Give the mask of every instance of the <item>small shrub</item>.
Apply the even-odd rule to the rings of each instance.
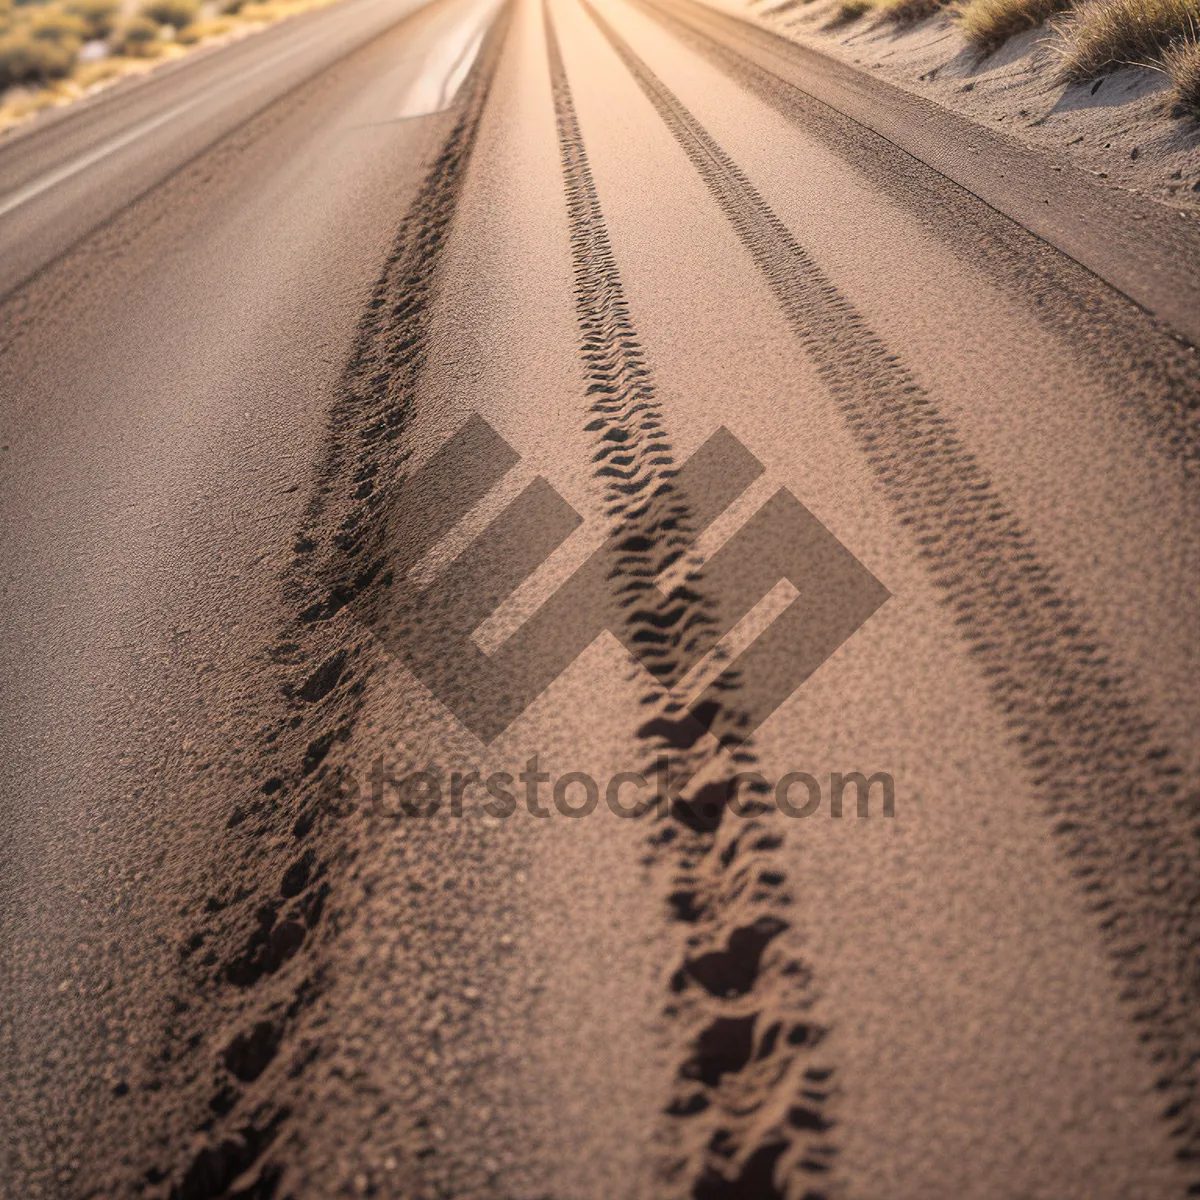
[[[117,16],[120,10],[120,0],[70,0],[66,10],[81,19],[86,25],[88,38],[107,38],[115,29]]]
[[[1011,37],[1041,25],[1049,19],[1071,7],[1071,0],[966,0],[952,11],[961,33],[971,47],[983,54],[991,53]]]
[[[947,0],[885,0],[879,9],[887,19],[902,25],[914,24],[938,13],[946,6]]]
[[[835,26],[847,24],[857,20],[864,15],[874,6],[871,0],[842,0],[831,24]]]
[[[75,64],[78,46],[44,38],[34,37],[26,30],[17,30],[0,37],[0,90],[21,83],[45,83],[52,79],[67,76]]]
[[[75,43],[76,49],[87,37],[89,32],[87,23],[75,14],[62,11],[48,10],[35,17],[29,27],[32,36],[39,39],[63,43]]]
[[[269,23],[289,15],[289,10],[286,2],[275,3],[271,0],[246,0],[238,10],[238,14],[244,21]]]
[[[199,0],[148,0],[141,8],[141,14],[161,25],[170,25],[177,29],[181,29],[195,21],[199,12]]]
[[[1172,82],[1172,92],[1174,103],[1174,116],[1190,115],[1200,119],[1200,43],[1194,41],[1186,43],[1179,43],[1169,48],[1163,56],[1165,68]]]
[[[112,42],[112,49],[118,53],[132,57],[153,57],[162,50],[158,24],[146,16],[135,16],[126,21],[119,29]]]
[[[1067,28],[1062,74],[1067,81],[1082,81],[1116,68],[1155,61],[1173,46],[1200,39],[1200,0],[1091,0],[1080,8]]]

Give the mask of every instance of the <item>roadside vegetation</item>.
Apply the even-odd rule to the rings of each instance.
[[[1061,77],[1065,82],[1084,82],[1122,67],[1140,65],[1165,71],[1171,80],[1176,114],[1200,117],[1200,0],[844,0],[835,12],[833,25],[846,24],[870,13],[905,26],[947,10],[967,44],[981,54],[990,54],[1018,33],[1049,24],[1057,31],[1062,56]]]
[[[1175,100],[1180,109],[1200,119],[1200,39],[1171,46],[1164,54],[1165,68],[1172,81]]]
[[[120,0],[0,0],[0,133],[44,108],[69,102],[124,76],[149,69],[158,61],[178,56],[204,43],[237,35],[334,0]]]
[[[982,53],[990,53],[1011,37],[1041,25],[1053,17],[1070,9],[1072,0],[967,0],[952,10],[957,20],[959,29],[966,41],[975,49]]]
[[[1200,95],[1196,78],[1200,63],[1200,0],[1090,0],[1074,13],[1065,30],[1066,44],[1063,63],[1063,77],[1073,81],[1082,81],[1123,66],[1134,64],[1162,65],[1171,76],[1177,104],[1200,116]]]

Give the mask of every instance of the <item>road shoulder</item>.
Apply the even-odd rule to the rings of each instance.
[[[751,18],[680,0],[657,0],[651,7],[664,18],[721,48],[731,59],[732,68],[764,72],[835,110],[919,160],[1084,266],[1193,345],[1200,343],[1200,280],[1193,265],[1200,260],[1200,221],[1131,192],[1109,188],[1051,151],[1022,143],[826,52],[769,30]]]

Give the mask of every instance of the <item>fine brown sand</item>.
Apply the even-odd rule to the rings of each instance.
[[[5,795],[3,1181],[11,1196],[538,1198],[665,1197],[1175,1197],[1197,1183],[1196,820],[1197,367],[1192,349],[1097,277],[894,146],[715,57],[668,18],[628,1],[520,0],[492,23],[472,72],[447,112],[395,121],[420,54],[462,11],[439,3],[380,35],[238,126],[12,291],[2,308]],[[658,813],[564,815],[553,788],[568,772],[606,781],[659,767],[691,781]],[[463,714],[509,711],[529,661],[563,649],[569,666],[484,742]],[[778,539],[766,514],[799,501],[856,564],[851,589],[808,524]],[[880,797],[832,815],[831,775],[890,776],[894,814]],[[775,782],[802,771],[818,783],[816,812],[791,817],[773,800]],[[452,773],[509,779],[513,812],[495,815],[481,781],[450,803]],[[727,624],[735,583],[764,595],[718,653],[693,662]],[[414,771],[443,782],[438,812],[404,811]],[[740,815],[719,801],[736,772],[758,775]],[[435,488],[426,483],[457,436],[473,446]],[[818,654],[813,639],[853,609],[849,634]],[[603,564],[574,604],[554,606],[589,562]],[[687,473],[714,444],[719,470]],[[548,774],[530,803],[522,772]]]

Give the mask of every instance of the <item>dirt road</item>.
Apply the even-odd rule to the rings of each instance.
[[[852,118],[801,90],[803,60],[773,70],[760,38],[679,0],[348,2],[94,101],[0,148],[0,561],[3,565],[0,1190],[14,1197],[638,1197],[1163,1198],[1200,1192],[1200,895],[1197,588],[1200,581],[1200,364],[1139,251],[1031,231],[865,123],[872,90]],[[1180,229],[1170,269],[1200,274],[1192,232]]]

